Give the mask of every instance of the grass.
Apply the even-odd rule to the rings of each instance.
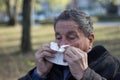
[[[120,51],[120,26],[116,27],[99,27],[95,28],[95,43],[93,44],[98,45],[103,45],[110,51],[112,55],[120,57],[120,53],[119,55]]]
[[[41,44],[52,41],[54,40],[54,36],[53,27],[50,25],[46,25],[48,26],[38,27],[32,27],[31,30],[32,39],[31,37],[33,51],[29,52],[31,54],[24,54],[24,55],[20,52],[21,34],[21,27],[0,27],[0,64],[1,62],[0,70],[1,74],[0,75],[0,80],[15,80],[27,73],[27,71],[28,71],[35,66],[34,59],[34,55],[36,51],[40,46]],[[103,45],[110,51],[112,55],[120,57],[120,53],[119,55],[120,49],[120,28],[119,26],[117,27],[95,27],[95,41],[94,45]]]

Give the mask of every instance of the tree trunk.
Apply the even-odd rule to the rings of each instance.
[[[7,12],[9,18],[8,25],[13,26],[15,26],[17,21],[17,4],[18,0],[15,0],[14,6],[13,7],[10,3],[10,0],[6,0]]]
[[[22,26],[23,24],[22,33],[22,38],[21,42],[22,40],[21,44],[21,48],[22,52],[26,53],[27,52],[31,51],[31,38],[30,34],[31,26],[31,10],[32,4],[32,0],[23,0],[23,19]]]

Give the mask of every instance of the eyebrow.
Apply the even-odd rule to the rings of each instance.
[[[74,31],[70,31],[66,34],[76,34],[76,32]],[[56,32],[55,35],[60,35],[60,33]]]
[[[66,34],[76,34],[76,32],[74,31],[70,31]]]

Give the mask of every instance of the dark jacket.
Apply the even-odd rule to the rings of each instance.
[[[88,54],[88,60],[89,68],[87,68],[83,77],[81,80],[120,80],[120,60],[117,58],[116,58],[109,53],[103,46],[97,46],[93,48]],[[63,74],[62,72],[64,68],[68,68],[66,67],[55,65],[54,65],[51,71],[47,76],[47,79],[45,80],[63,80]],[[34,70],[34,69],[30,71],[29,70],[28,74],[18,80],[32,80],[30,76],[30,74],[32,74]],[[68,80],[76,80],[71,74],[71,72],[68,77],[67,76]]]

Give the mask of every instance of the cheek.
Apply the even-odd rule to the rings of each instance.
[[[71,45],[72,46],[73,46],[77,48],[80,48],[81,44],[80,42],[76,42]]]
[[[82,50],[86,52],[87,52],[89,48],[88,47],[89,45],[87,39],[86,41],[84,40],[82,41],[80,41],[72,44],[71,46],[73,46]]]

